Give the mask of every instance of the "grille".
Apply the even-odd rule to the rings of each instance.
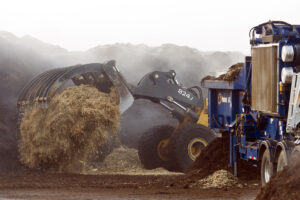
[[[265,113],[270,113],[274,114],[278,112],[277,110],[277,106],[278,80],[278,76],[277,53],[277,46],[261,46],[259,47],[253,47],[252,50],[252,109],[264,112]]]

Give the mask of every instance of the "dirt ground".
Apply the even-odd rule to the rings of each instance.
[[[210,199],[214,200],[227,199],[255,199],[260,187],[257,180],[245,181],[239,180],[227,171],[223,170],[219,170],[204,178],[200,178],[203,173],[198,174],[194,171],[187,174],[175,172],[170,172],[162,168],[150,170],[143,169],[138,157],[137,150],[121,146],[117,148],[101,163],[95,163],[94,168],[90,168],[81,174],[63,173],[57,173],[46,171],[31,170],[24,167],[18,171],[6,173],[0,172],[0,200],[13,199],[76,199],[113,199],[117,200],[122,199]]]
[[[254,199],[258,192],[258,186],[254,183],[246,188],[218,189],[181,188],[172,185],[175,179],[183,175],[102,175],[85,175],[71,174],[47,173],[28,171],[10,174],[0,174],[0,199],[73,199]]]
[[[103,162],[87,166],[87,170],[81,174],[65,173],[53,173],[55,172],[33,170],[24,167],[15,172],[0,172],[0,200],[15,199],[117,199],[209,199],[213,200],[228,199],[255,199],[260,189],[259,180],[255,179],[238,179],[229,172],[225,170],[227,161],[214,168],[215,172],[210,174],[201,170],[193,170],[187,173],[170,172],[162,168],[147,170],[143,168],[139,160],[137,150],[121,146],[113,151]],[[216,140],[208,151],[216,146],[221,146],[222,140]],[[213,164],[211,161],[207,160],[207,163],[202,165],[201,169]],[[201,159],[195,164],[201,164]],[[217,156],[223,154],[218,151]],[[203,157],[206,155],[204,150]]]

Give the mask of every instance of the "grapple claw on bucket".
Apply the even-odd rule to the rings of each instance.
[[[95,63],[82,65],[78,65],[69,67],[53,69],[43,73],[39,75],[30,81],[22,90],[19,96],[18,100],[18,104],[19,118],[23,116],[26,109],[36,106],[42,108],[46,108],[53,97],[56,93],[61,91],[68,86],[81,85],[79,84],[92,85],[98,89],[103,92],[110,92],[110,88],[113,86],[115,87],[118,93],[119,99],[119,104],[121,113],[128,109],[132,104],[134,100],[129,87],[127,83],[122,76],[118,70],[115,65],[115,61],[110,61],[103,64],[99,63]]]

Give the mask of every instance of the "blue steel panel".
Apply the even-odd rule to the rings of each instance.
[[[237,90],[213,89],[209,89],[209,106],[208,110],[209,116],[209,122],[210,128],[224,129],[229,130],[229,125],[236,119],[236,115],[241,113],[242,111],[242,102],[241,104],[243,94],[239,91]]]
[[[265,133],[264,137],[269,138],[271,138],[275,140],[276,139],[280,139],[279,132],[278,133],[279,129],[279,123],[278,119],[274,118],[269,118],[267,124],[265,128]]]

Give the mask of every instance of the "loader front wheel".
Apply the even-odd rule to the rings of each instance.
[[[174,127],[167,125],[160,125],[162,126],[157,126],[152,128],[148,130],[141,136],[138,147],[138,154],[141,161],[141,162],[146,169],[152,169],[156,168],[161,167],[168,169],[169,169],[168,154],[168,146],[169,138],[172,134],[174,129]]]
[[[189,124],[191,125],[186,125],[180,128],[171,136],[168,147],[169,156],[169,160],[170,164],[175,171],[179,171],[184,172],[196,159],[200,155],[202,150],[213,140],[216,138],[215,134],[211,132],[209,128],[199,124]]]

